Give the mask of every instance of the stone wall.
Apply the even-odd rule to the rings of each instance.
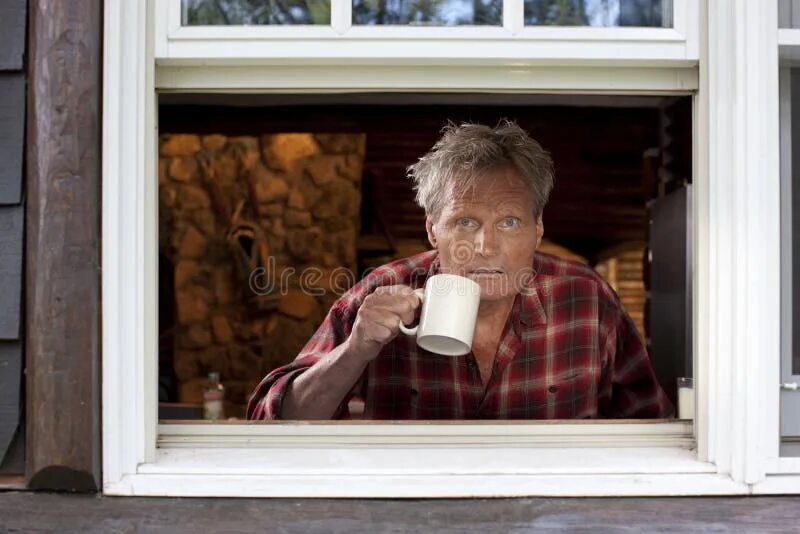
[[[360,188],[366,137],[362,134],[318,134],[294,133],[247,137],[167,135],[160,138],[159,179],[159,250],[174,266],[175,319],[174,324],[174,369],[179,383],[178,402],[199,403],[208,372],[218,371],[226,388],[227,416],[242,416],[247,397],[259,380],[273,368],[291,361],[316,328],[348,279],[338,276],[336,291],[331,291],[329,273],[343,267],[355,271],[361,197]],[[267,296],[254,296],[239,247],[229,237],[238,222],[255,231],[255,236],[271,258],[267,264],[255,260],[248,267],[263,266],[272,278],[284,282]],[[300,274],[311,267],[321,274],[310,284],[324,295],[312,295],[300,287]]]

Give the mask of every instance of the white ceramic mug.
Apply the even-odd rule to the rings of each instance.
[[[410,329],[401,323],[400,330],[407,335],[415,335],[417,344],[425,350],[443,355],[456,356],[470,353],[480,300],[480,285],[468,278],[451,274],[440,274],[429,277],[423,289],[414,290],[423,304],[418,325]]]

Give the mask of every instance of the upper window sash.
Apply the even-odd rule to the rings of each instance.
[[[256,61],[307,58],[313,60],[335,59],[343,61],[354,59],[409,59],[444,60],[461,58],[523,61],[527,63],[559,61],[564,63],[597,62],[691,65],[699,59],[699,20],[701,3],[694,0],[673,0],[672,28],[638,27],[583,27],[525,26],[522,0],[504,0],[502,26],[463,26],[429,27],[407,26],[353,26],[351,0],[331,0],[331,25],[182,26],[181,0],[163,0],[155,3],[155,59],[163,64],[190,63],[194,60],[246,63]]]

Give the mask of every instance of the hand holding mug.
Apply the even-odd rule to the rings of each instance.
[[[404,285],[394,285],[392,286],[379,286],[374,292],[367,296],[359,308],[349,340],[354,349],[368,361],[374,359],[383,347],[395,338],[400,332],[400,325],[404,322],[408,324],[414,322],[416,311],[420,305],[420,299],[411,287]]]

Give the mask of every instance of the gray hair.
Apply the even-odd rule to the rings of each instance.
[[[493,128],[480,124],[464,123],[460,125],[450,122],[443,128],[441,137],[429,152],[407,168],[407,176],[412,180],[417,202],[428,214],[438,217],[449,183],[457,184],[458,190],[466,190],[474,186],[480,174],[493,169],[512,166],[529,187],[534,199],[534,216],[540,217],[554,184],[553,164],[549,153],[514,122],[504,119]]]

